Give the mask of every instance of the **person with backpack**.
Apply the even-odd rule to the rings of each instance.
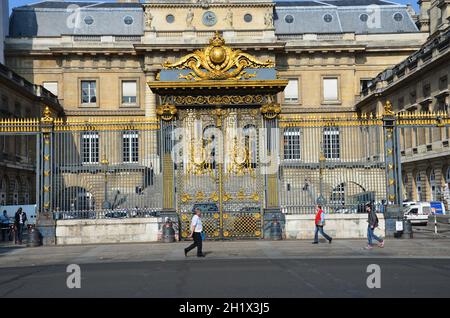
[[[325,224],[325,214],[323,210],[322,209],[321,205],[317,205],[316,209],[315,224],[315,233],[314,240],[313,244],[317,244],[319,243],[318,236],[319,231],[321,233],[320,234],[328,240],[330,245],[332,242],[332,238],[324,232],[323,228]]]
[[[374,230],[378,227],[379,223],[379,221],[375,211],[371,206],[372,205],[368,204],[366,206],[366,211],[368,214],[368,229],[367,233],[368,241],[368,245],[365,249],[372,249],[373,247],[373,240],[375,240],[379,242],[378,247],[384,248],[384,240],[374,234]]]
[[[196,247],[197,247],[197,257],[205,257],[205,256],[202,251],[202,243],[203,237],[202,233],[203,229],[202,227],[201,212],[199,208],[195,208],[194,213],[195,213],[193,217],[192,218],[190,228],[191,226],[191,232],[190,237],[192,237],[194,241],[191,245],[184,250],[185,256],[187,256],[188,252]]]
[[[24,227],[25,227],[25,223],[27,220],[27,216],[25,212],[23,211],[21,207],[20,207],[17,211],[15,215],[14,222],[16,234],[15,237],[15,243],[22,244]]]

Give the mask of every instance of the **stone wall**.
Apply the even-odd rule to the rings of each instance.
[[[329,214],[325,216],[326,224],[323,230],[333,238],[344,239],[350,239],[367,238],[367,214]],[[284,237],[287,239],[313,239],[315,226],[314,221],[315,215],[286,215],[286,223]],[[384,236],[385,230],[385,222],[382,214],[377,214],[379,221],[379,228],[375,229],[375,234]]]
[[[56,241],[58,245],[81,244],[117,243],[153,242],[158,240],[159,228],[159,218],[153,218],[110,219],[80,220],[58,220],[56,226]]]

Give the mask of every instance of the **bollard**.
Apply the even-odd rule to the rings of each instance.
[[[170,243],[175,242],[175,231],[173,227],[172,221],[169,218],[163,226],[162,233],[162,238],[164,243]]]
[[[38,230],[33,226],[29,228],[28,234],[27,247],[36,247],[41,245],[41,238],[39,230]]]
[[[273,219],[272,222],[270,230],[270,239],[273,240],[282,240],[282,234],[281,225],[278,219]]]

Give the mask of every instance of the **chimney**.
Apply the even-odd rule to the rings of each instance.
[[[419,17],[417,23],[417,25],[422,32],[430,32],[430,17],[429,13],[431,5],[431,0],[419,0],[418,2],[420,9]]]

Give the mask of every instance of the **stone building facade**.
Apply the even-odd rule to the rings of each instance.
[[[164,61],[175,61],[196,49],[203,48],[216,31],[220,31],[228,46],[240,49],[263,61],[268,59],[273,60],[280,78],[288,80],[287,88],[277,96],[283,120],[288,121],[306,115],[325,116],[339,114],[351,116],[357,112],[355,105],[361,100],[360,92],[365,90],[370,80],[387,68],[398,63],[419,49],[428,37],[427,21],[431,19],[425,14],[415,17],[408,6],[381,0],[272,1],[214,0],[195,1],[187,0],[151,0],[142,4],[134,2],[80,3],[46,1],[13,9],[10,32],[6,44],[6,64],[33,83],[41,84],[57,96],[68,119],[81,120],[95,117],[110,120],[117,118],[156,118],[156,111],[161,102],[148,86],[157,81]],[[340,145],[335,131],[318,130],[317,146],[308,145],[307,134],[296,136],[294,131],[280,137],[282,144],[281,161],[300,164],[308,158],[319,159],[318,143],[325,138],[336,141],[329,159],[336,161],[347,158],[354,146],[350,143]],[[356,175],[344,172],[338,174],[350,176],[340,180],[331,176],[325,188],[329,198],[342,191],[345,184],[354,183],[360,188],[369,188],[360,184],[382,183],[382,169],[373,178],[362,170]],[[299,189],[305,188],[305,179],[309,179],[312,187],[318,190],[318,169],[307,168],[300,171],[281,187]],[[309,153],[311,148],[316,153],[303,156],[298,153]],[[374,187],[378,193],[383,193],[383,187]],[[110,157],[107,152],[98,157]],[[101,181],[96,192],[101,193]]]
[[[450,74],[450,40],[449,17],[450,3],[446,1],[428,1],[430,20],[430,37],[419,50],[401,62],[379,74],[362,93],[363,97],[355,106],[360,112],[382,113],[383,106],[388,100],[392,103],[394,111],[410,115],[432,113],[448,115],[450,100],[449,92],[450,88],[449,78]],[[406,128],[400,129],[400,138],[404,200],[425,201],[449,201],[450,174],[449,129],[442,127],[433,128]]]
[[[0,135],[0,205],[34,204],[36,197],[36,134],[25,134],[15,133],[12,129],[9,133]],[[0,121],[2,125],[8,122],[18,121],[22,118],[33,118],[40,117],[46,105],[50,108],[54,115],[63,115],[63,110],[56,97],[40,85],[36,85],[32,84],[2,64],[0,64]]]

